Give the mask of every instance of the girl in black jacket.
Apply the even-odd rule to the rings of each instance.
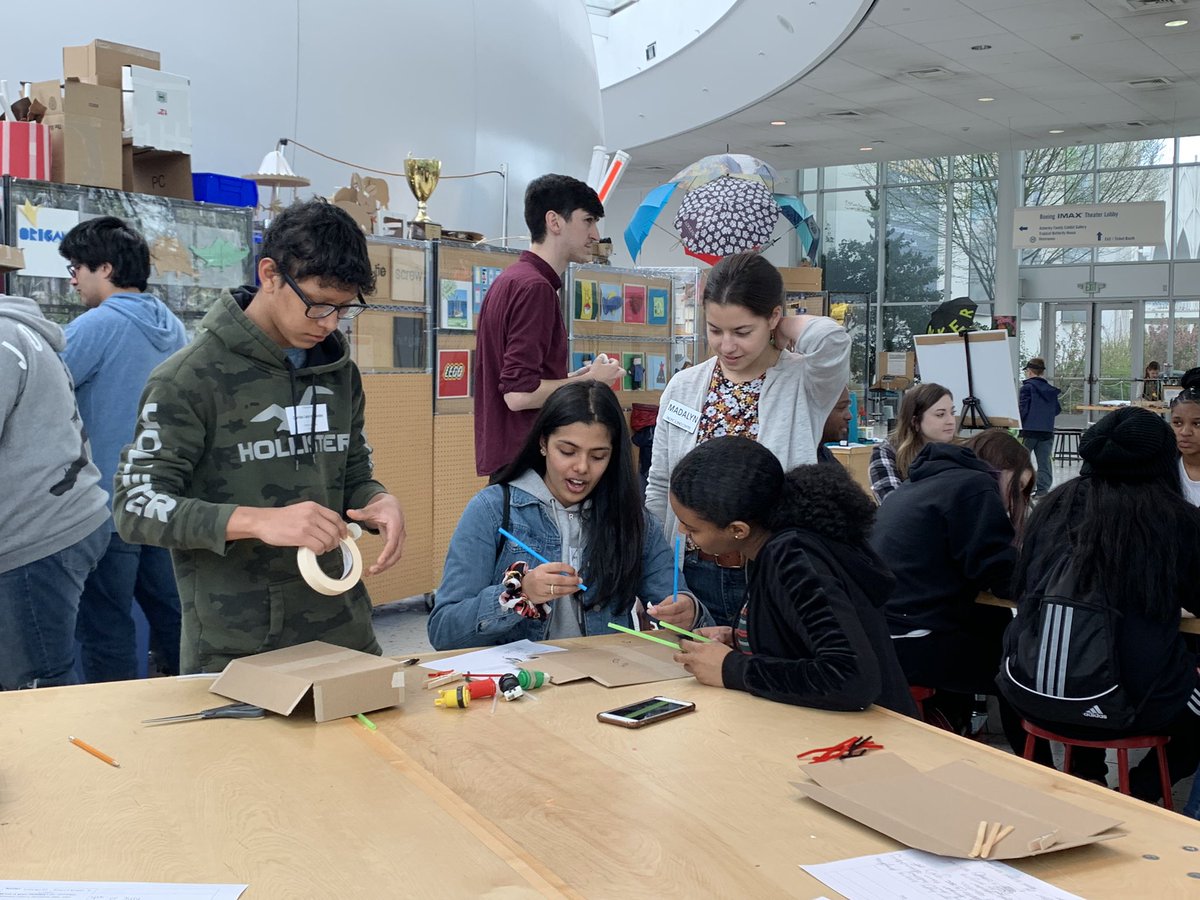
[[[880,609],[892,585],[892,577],[865,542],[875,510],[871,501],[840,467],[811,465],[798,467],[785,476],[779,460],[759,443],[740,437],[722,437],[704,443],[685,456],[671,476],[670,501],[684,533],[706,553],[742,552],[748,558],[746,602],[734,627],[700,629],[713,643],[683,641],[675,659],[702,683],[742,690],[773,700],[823,709],[860,710],[873,703],[913,716],[915,709],[894,653]]]

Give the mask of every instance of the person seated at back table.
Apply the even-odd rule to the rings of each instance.
[[[871,544],[898,581],[884,608],[899,660],[911,685],[937,689],[933,705],[947,714],[955,725],[970,707],[972,694],[996,694],[994,679],[1000,663],[1002,634],[1012,615],[1009,610],[976,603],[981,590],[1007,597],[1017,554],[1017,543],[1035,481],[1029,451],[1006,432],[992,429],[976,435],[962,445],[931,443],[915,459],[906,482],[896,489],[879,509],[871,538]],[[1023,750],[1024,740],[1019,718],[1001,697],[1000,710],[1005,733],[1015,751]]]
[[[837,402],[826,420],[817,450],[817,462],[839,464],[836,458],[826,445],[847,440],[849,432],[849,426],[851,419],[849,386],[844,389]]]
[[[449,545],[442,580],[427,626],[430,642],[439,650],[501,644],[523,639],[544,640],[612,633],[607,622],[628,619],[637,599],[659,602],[646,608],[654,617],[686,629],[711,623],[711,617],[689,592],[681,576],[678,597],[672,597],[674,559],[659,524],[642,509],[626,420],[613,390],[600,382],[583,380],[562,386],[549,395],[517,457],[467,504]],[[505,589],[506,576],[519,561],[530,567],[519,583],[519,602]],[[551,562],[540,564],[512,541],[499,535],[501,526]]]
[[[932,442],[952,442],[959,425],[955,416],[953,396],[947,388],[934,383],[927,383],[908,390],[901,404],[896,427],[886,440],[874,448],[869,465],[869,475],[875,500],[880,503],[909,477],[910,467],[924,446]]]
[[[1200,659],[1179,631],[1182,607],[1200,615],[1200,512],[1183,498],[1178,478],[1176,446],[1170,428],[1156,413],[1129,406],[1109,414],[1085,431],[1080,441],[1081,475],[1053,490],[1031,515],[1014,581],[1017,612],[1005,635],[1005,660],[998,683],[1015,708],[1029,721],[1067,737],[1098,740],[1140,735],[1170,735],[1166,750],[1172,783],[1194,773],[1200,759]],[[1156,754],[1151,753],[1130,773],[1131,794],[1153,803],[1161,798],[1161,789]],[[1053,679],[1029,685],[1026,673],[1029,652],[1037,672],[1043,656],[1053,652]],[[1057,574],[1066,565],[1075,582],[1068,587]],[[1107,770],[1100,764],[1092,777],[1102,778]],[[1093,604],[1106,610],[1097,616]]]
[[[834,710],[862,710],[873,702],[908,715],[916,713],[880,609],[895,581],[866,543],[875,509],[870,499],[840,466],[804,465],[785,474],[777,458],[761,444],[737,437],[719,437],[700,445],[681,460],[671,477],[670,502],[684,532],[706,552],[742,551],[749,559],[746,600],[734,627],[700,628],[700,634],[715,639],[711,644],[684,640],[675,659],[704,684],[726,687],[791,704]]]

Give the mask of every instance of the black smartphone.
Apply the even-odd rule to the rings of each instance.
[[[651,698],[611,710],[597,713],[597,719],[602,722],[628,728],[637,728],[696,710],[695,703],[688,701],[683,701],[661,696]]]

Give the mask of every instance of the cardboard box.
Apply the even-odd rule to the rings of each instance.
[[[0,273],[23,269],[25,264],[23,252],[20,248],[14,247],[4,244],[0,244]]]
[[[42,123],[49,128],[51,153],[51,178],[54,182],[87,185],[118,189],[122,188],[121,157],[120,90],[69,80],[63,85],[54,80],[31,84],[31,96],[46,106],[47,113]]]
[[[376,279],[376,288],[374,293],[364,296],[368,303],[376,303],[389,300],[391,296],[392,278],[392,245],[368,241],[368,254],[371,266]]]
[[[843,446],[831,444],[826,445],[834,457],[847,471],[856,483],[862,487],[871,496],[871,480],[869,472],[869,463],[874,450],[874,445],[856,443]]]
[[[48,181],[52,179],[51,136],[49,127],[43,124],[23,122],[11,122],[7,121],[0,122],[0,174],[21,178]]]
[[[193,199],[190,155],[150,149],[134,149],[131,143],[127,142],[122,147],[121,164],[123,189],[132,192],[189,200]]]
[[[689,677],[687,672],[672,659],[676,649],[630,637],[627,645],[614,646],[606,643],[603,648],[576,647],[565,652],[549,654],[539,657],[528,667],[544,671],[552,683],[558,685],[589,678],[606,687],[614,687],[650,683]],[[655,635],[675,639],[666,631],[657,631]]]
[[[192,150],[190,107],[190,80],[186,77],[139,66],[123,66],[122,71],[123,137],[132,139],[134,148],[149,148],[188,154]]]
[[[812,782],[792,784],[808,797],[914,849],[949,857],[969,858],[981,820],[1012,825],[1014,830],[994,847],[988,859],[1018,859],[1125,836],[1118,820],[1098,815],[1051,796],[1046,790],[1037,790],[990,773],[963,759],[922,773],[894,753],[873,752],[861,757],[806,765],[802,769]]]
[[[915,353],[911,351],[881,351],[877,353],[876,368],[876,379],[872,387],[881,390],[904,390],[913,385],[915,378]]]
[[[160,54],[156,51],[125,45],[103,40],[94,40],[87,45],[63,48],[63,68],[64,78],[118,89],[122,89],[122,67],[131,65],[157,70],[160,66]]]
[[[785,293],[806,292],[819,292],[823,290],[823,269],[806,265],[797,267],[781,267],[779,271],[783,279]]]
[[[248,703],[288,716],[307,695],[312,694],[315,720],[321,722],[399,705],[404,701],[404,672],[400,662],[390,659],[315,641],[235,660],[229,663],[210,689],[213,693],[241,702]]]

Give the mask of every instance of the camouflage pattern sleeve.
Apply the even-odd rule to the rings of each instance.
[[[187,496],[195,470],[205,451],[208,436],[205,418],[196,401],[167,377],[152,377],[143,393],[133,443],[123,449],[114,481],[114,517],[119,533],[127,542],[181,549],[205,549],[223,555],[226,550],[226,525],[237,504],[212,502]]]
[[[342,511],[362,508],[374,495],[387,492],[386,487],[372,478],[373,472],[372,449],[367,442],[364,427],[366,401],[361,376],[356,364],[351,362],[351,380],[353,395],[353,414],[345,472],[345,506]]]

